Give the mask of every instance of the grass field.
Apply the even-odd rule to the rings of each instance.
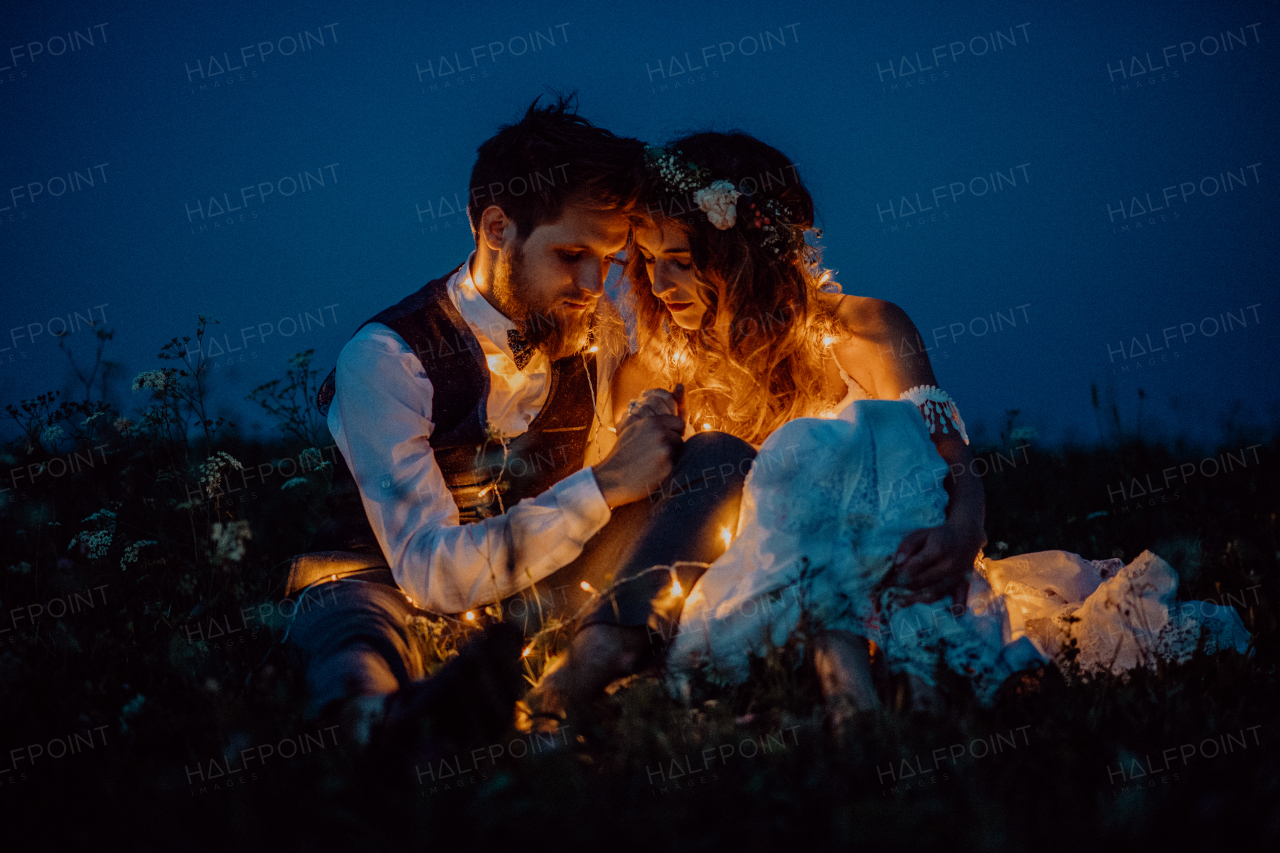
[[[1279,437],[1233,436],[1213,453],[1118,435],[1094,447],[1048,447],[1011,428],[977,453],[987,461],[988,553],[999,556],[1051,548],[1129,560],[1148,547],[1180,570],[1180,597],[1235,605],[1255,640],[1253,655],[1217,654],[1123,679],[1056,672],[1010,686],[989,710],[957,694],[944,716],[915,715],[896,707],[893,684],[885,685],[886,709],[858,719],[839,745],[824,735],[814,678],[793,646],[761,661],[753,680],[737,689],[704,688],[679,702],[646,677],[610,695],[591,729],[542,739],[516,734],[395,776],[361,759],[342,730],[303,721],[301,683],[278,646],[291,608],[282,598],[289,558],[303,549],[320,518],[334,449],[304,404],[316,377],[303,356],[280,383],[255,394],[283,425],[277,441],[250,441],[203,412],[203,375],[179,358],[134,382],[150,411],[125,418],[105,403],[38,400],[11,408],[0,502],[0,808],[11,849],[90,845],[120,838],[134,848],[249,847],[384,849],[387,842],[429,845],[446,838],[489,850],[493,844],[708,849],[976,847],[997,850],[1090,845],[1224,849],[1244,838],[1280,838],[1280,763],[1277,759],[1277,512],[1280,508]],[[469,628],[445,621],[436,625],[443,655]]]

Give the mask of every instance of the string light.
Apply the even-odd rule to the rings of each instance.
[[[587,348],[587,353],[596,353],[599,349],[599,345],[593,345]]]
[[[824,347],[830,347],[836,340],[833,336],[827,335],[823,337],[822,343]]]
[[[522,657],[528,657],[532,653],[534,648],[533,644],[531,644],[524,648],[522,652]]]
[[[712,425],[708,422],[703,422],[702,427],[703,431],[711,431]]]
[[[732,535],[730,529],[727,527],[721,527],[720,536],[727,550],[732,540]]]
[[[593,586],[584,580],[580,584],[581,588],[588,593],[593,595],[597,593]]]
[[[676,596],[680,596],[683,595],[683,589],[678,576],[673,569],[671,570],[672,582],[671,593]]]
[[[473,611],[467,611],[465,614],[465,619],[468,621],[475,621],[475,615]]]

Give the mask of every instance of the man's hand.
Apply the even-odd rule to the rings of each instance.
[[[903,600],[907,603],[936,601],[948,595],[952,596],[953,603],[964,605],[967,599],[970,574],[977,554],[986,542],[985,534],[980,530],[972,530],[949,522],[936,527],[916,530],[906,536],[894,556],[894,566],[881,586],[899,586],[912,592]]]
[[[684,390],[682,385],[677,385],[674,393],[659,389],[650,389],[643,394],[617,428],[617,442],[607,456],[592,469],[602,494],[611,509],[649,496],[673,470],[675,454],[682,445],[685,426],[683,407]]]

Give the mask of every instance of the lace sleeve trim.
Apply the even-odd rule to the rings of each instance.
[[[968,445],[969,441],[964,425],[954,401],[948,394],[936,386],[930,385],[919,385],[904,392],[898,399],[912,402],[921,412],[931,434],[935,434],[937,426],[941,426],[942,433],[947,434],[952,427]]]

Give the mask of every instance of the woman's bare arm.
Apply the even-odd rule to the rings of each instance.
[[[981,481],[973,472],[971,448],[953,431],[942,433],[940,429],[933,434],[934,445],[949,468],[943,481],[949,495],[946,523],[940,527],[913,532],[903,542],[895,556],[896,574],[895,583],[913,590],[919,600],[934,600],[950,593],[963,602],[968,573],[979,550],[985,545],[985,501]],[[879,399],[898,399],[902,393],[919,385],[938,385],[916,327],[901,307],[881,300],[845,295],[836,313],[845,331],[831,346],[838,364]]]

